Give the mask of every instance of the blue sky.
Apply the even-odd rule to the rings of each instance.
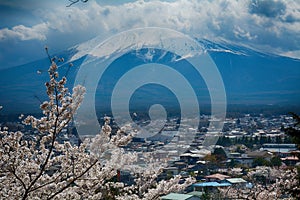
[[[52,53],[57,53],[68,48],[98,36],[103,37],[103,40],[116,33],[134,28],[149,27],[161,27],[174,29],[194,37],[203,38],[215,41],[225,41],[230,43],[242,45],[261,51],[300,59],[300,1],[290,0],[242,0],[238,1],[230,0],[175,0],[161,1],[155,0],[151,1],[109,0],[90,0],[86,3],[78,3],[70,7],[65,7],[70,3],[66,0],[0,0],[0,69],[16,66],[45,57],[44,46],[48,45]]]

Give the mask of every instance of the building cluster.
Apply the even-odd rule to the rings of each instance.
[[[267,116],[259,115],[253,116],[247,114],[238,118],[227,118],[224,123],[223,131],[218,135],[219,139],[216,145],[209,146],[205,146],[206,137],[210,134],[208,125],[211,118],[208,116],[202,116],[197,131],[192,127],[184,126],[183,132],[178,131],[175,127],[172,130],[171,125],[167,125],[167,130],[162,129],[159,134],[150,138],[135,138],[128,148],[137,152],[154,151],[157,158],[168,162],[168,166],[164,168],[162,173],[160,174],[159,179],[167,179],[177,175],[184,177],[193,175],[198,181],[183,193],[171,193],[160,198],[163,199],[199,199],[209,193],[215,193],[220,188],[236,187],[247,188],[251,188],[254,183],[244,178],[247,177],[247,173],[257,166],[265,166],[286,168],[290,168],[300,164],[297,147],[284,132],[285,128],[293,126],[294,122],[292,117],[286,115],[272,116]],[[192,138],[180,140],[180,137],[188,137],[184,134],[194,134]]]

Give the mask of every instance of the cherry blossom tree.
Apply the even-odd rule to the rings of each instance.
[[[13,132],[4,127],[0,128],[0,199],[157,199],[161,195],[182,190],[195,181],[191,178],[187,178],[180,184],[178,183],[183,180],[179,175],[167,181],[163,180],[157,183],[157,177],[162,165],[149,162],[146,168],[133,165],[137,159],[136,153],[132,152],[126,152],[121,146],[127,144],[131,139],[133,134],[124,134],[121,130],[112,136],[110,124],[110,119],[107,117],[100,133],[94,138],[84,140],[79,146],[73,145],[69,142],[60,143],[58,139],[64,130],[71,122],[84,97],[85,88],[79,85],[73,88],[72,94],[65,86],[67,81],[66,77],[59,78],[58,67],[54,59],[50,59],[51,65],[48,71],[50,80],[45,84],[48,100],[43,102],[40,106],[43,116],[39,118],[32,116],[26,116],[22,122],[38,132],[29,139],[24,137],[24,133],[19,131]],[[135,177],[135,183],[131,185],[127,185],[114,179],[120,170],[130,170],[133,177]]]

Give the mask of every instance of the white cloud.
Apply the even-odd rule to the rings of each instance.
[[[93,0],[85,4],[80,4],[67,8],[59,4],[59,6],[40,11],[39,16],[45,22],[31,27],[27,27],[20,25],[9,29],[5,28],[0,30],[0,39],[10,38],[14,37],[23,40],[37,39],[42,40],[54,38],[58,41],[60,37],[68,35],[74,38],[81,38],[81,41],[87,40],[93,36],[102,35],[104,39],[115,33],[134,28],[154,26],[174,29],[190,35],[190,36],[215,40],[224,40],[247,45],[261,50],[277,52],[292,51],[300,50],[300,2],[289,0],[279,2],[270,0],[270,5],[276,5],[276,9],[269,9],[262,3],[258,3],[254,6],[262,6],[253,8],[252,0],[227,1],[227,0],[199,0],[149,1],[145,2],[141,0],[138,1],[114,5],[102,5]]]
[[[23,25],[14,26],[12,29],[5,28],[0,30],[0,40],[2,40],[10,38],[16,38],[22,40],[31,40],[33,39],[44,40],[46,39],[46,35],[48,31],[48,26],[46,23],[42,23],[31,27],[27,27]]]
[[[246,39],[248,40],[252,40],[256,38],[258,37],[256,35],[252,36],[250,33],[250,32],[244,30],[238,26],[234,26],[233,32],[236,38]]]

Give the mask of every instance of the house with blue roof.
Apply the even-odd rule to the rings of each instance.
[[[197,195],[187,194],[171,193],[170,194],[160,197],[161,200],[200,200],[200,197],[196,196]]]
[[[211,182],[201,182],[193,184],[194,191],[210,191],[208,192],[216,191],[218,187],[228,187],[232,185],[231,183],[227,182],[219,182],[213,181]]]

